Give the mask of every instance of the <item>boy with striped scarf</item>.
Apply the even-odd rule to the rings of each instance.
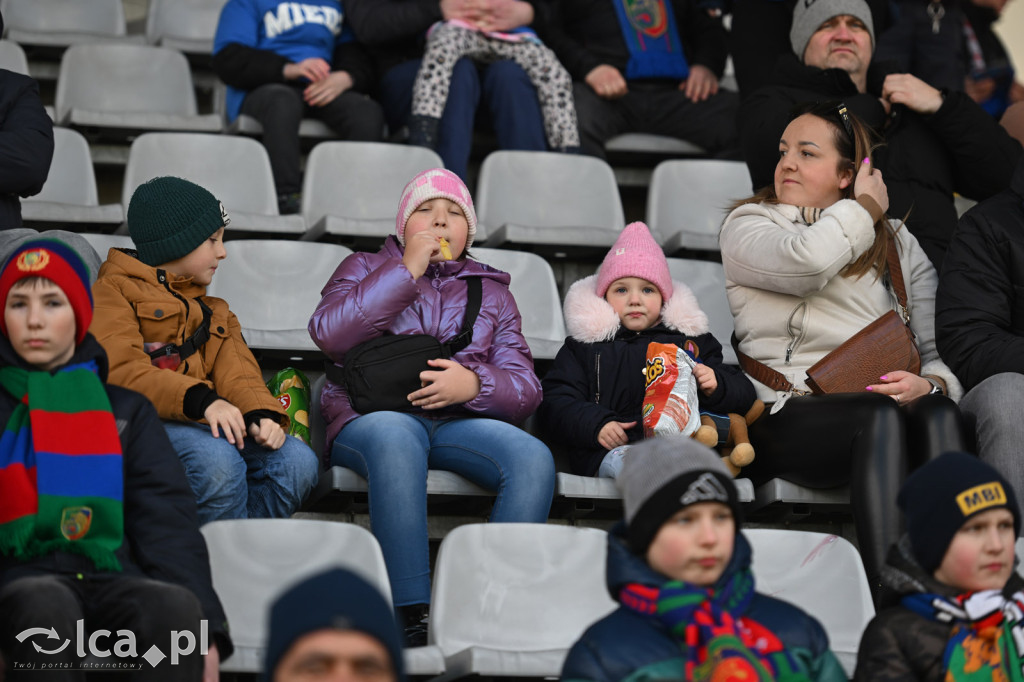
[[[0,436],[0,646],[9,681],[84,680],[82,653],[115,670],[132,669],[131,680],[216,680],[219,657],[230,655],[232,647],[223,610],[213,589],[205,544],[199,532],[195,503],[180,463],[151,404],[138,393],[106,384],[107,358],[97,341],[87,332],[93,312],[88,269],[76,251],[60,241],[37,238],[17,247],[0,270],[0,423],[5,425]],[[194,647],[187,647],[185,632],[193,634]],[[155,645],[165,660],[150,653]]]

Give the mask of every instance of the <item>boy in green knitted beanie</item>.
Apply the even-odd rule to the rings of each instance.
[[[223,238],[229,218],[223,206],[207,189],[176,177],[158,177],[136,188],[128,208],[128,227],[136,250],[111,249],[93,288],[96,308],[91,331],[105,348],[110,360],[110,381],[142,393],[152,401],[183,464],[198,503],[201,523],[223,518],[288,517],[297,510],[319,475],[318,459],[305,443],[287,434],[288,416],[263,382],[260,368],[242,337],[240,324],[224,300],[206,295],[206,290],[226,253]]]

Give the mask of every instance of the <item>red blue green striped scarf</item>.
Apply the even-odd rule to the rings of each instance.
[[[637,584],[626,585],[620,592],[620,603],[626,608],[654,617],[663,623],[679,642],[686,658],[684,669],[686,681],[807,682],[811,679],[793,655],[788,652],[774,633],[755,621],[741,617],[754,595],[754,579],[748,568],[737,572],[729,579],[711,588],[704,588],[679,581],[669,581],[659,588]]]
[[[115,552],[123,542],[123,478],[121,446],[109,399],[94,362],[66,366],[54,374],[15,367],[0,367],[0,386],[19,401],[0,436],[0,554],[23,560],[61,550],[88,556],[99,571],[121,571]]]
[[[903,606],[931,620],[953,624],[950,638],[947,642],[943,655],[943,666],[946,671],[945,680],[952,682],[987,682],[994,680],[1017,682],[1024,680],[1024,658],[1022,654],[1024,639],[1024,594],[1020,591],[1008,596],[998,589],[966,593],[954,598],[928,593],[917,593],[905,596],[900,602]]]
[[[624,75],[627,80],[650,78],[670,78],[678,81],[687,79],[690,70],[679,35],[671,0],[611,0],[615,8],[625,43],[631,55]]]

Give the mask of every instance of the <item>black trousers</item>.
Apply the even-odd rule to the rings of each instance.
[[[610,100],[599,97],[587,83],[574,82],[574,97],[583,153],[604,158],[604,142],[617,135],[632,132],[666,135],[698,144],[712,154],[730,158],[738,158],[738,136],[736,118],[739,101],[738,93],[720,89],[717,94],[701,102],[693,102],[673,84],[629,82],[629,92],[621,98]]]
[[[876,601],[881,593],[879,577],[889,547],[899,539],[903,525],[895,502],[899,488],[909,471],[947,451],[966,449],[965,432],[959,410],[953,401],[942,396],[925,396],[902,408],[889,396],[865,393],[794,397],[776,414],[766,414],[750,427],[749,435],[756,452],[755,462],[742,470],[756,485],[777,477],[811,488],[831,488],[849,483],[860,552]]]
[[[90,655],[90,634],[106,629],[110,634],[97,634],[90,662],[142,666],[130,673],[112,672],[107,676],[114,679],[165,682],[201,681],[204,660],[200,654],[200,623],[202,612],[198,599],[187,588],[161,581],[111,574],[78,577],[71,575],[38,574],[12,579],[0,586],[0,647],[6,667],[6,682],[78,682],[86,680],[78,650]],[[190,654],[178,656],[177,664],[172,664],[172,649],[188,650],[186,631],[193,635],[195,644]],[[155,667],[144,657],[154,645],[165,657]],[[135,657],[126,656],[128,637],[122,631],[131,631],[135,641]],[[77,620],[84,620],[85,641],[78,641]],[[56,637],[38,632],[25,635],[25,630],[40,629],[55,631]],[[172,642],[172,630],[181,634]]]
[[[262,142],[267,150],[278,195],[300,192],[302,182],[300,165],[301,157],[299,126],[304,117],[315,118],[324,122],[344,140],[359,141],[381,141],[384,133],[384,118],[380,105],[368,97],[350,90],[343,93],[325,106],[313,107],[306,105],[303,99],[303,86],[280,84],[267,84],[254,89],[243,100],[241,112],[258,120],[263,128]]]

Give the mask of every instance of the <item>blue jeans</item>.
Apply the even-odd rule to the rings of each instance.
[[[499,149],[545,151],[547,146],[543,117],[535,88],[524,70],[516,63],[508,60],[495,62],[479,70],[472,60],[464,57],[455,64],[448,99],[440,123],[438,152],[446,167],[465,181],[472,144],[477,110],[482,94],[486,108],[490,114]],[[414,60],[394,66],[381,79],[379,96],[389,128],[394,132],[405,125],[411,113],[413,85],[422,60]]]
[[[360,416],[345,426],[333,443],[330,463],[353,469],[368,480],[371,527],[384,552],[395,606],[430,602],[426,480],[428,468],[453,471],[483,487],[497,492],[490,519],[494,522],[546,522],[554,492],[555,470],[551,452],[542,442],[513,425],[492,419],[461,417],[437,420],[413,414],[381,411]]]
[[[306,495],[318,481],[319,459],[305,443],[289,434],[282,448],[275,451],[266,449],[247,436],[241,452],[223,437],[213,438],[209,426],[192,422],[174,422],[164,421],[165,430],[183,465],[190,485],[196,497],[200,524],[219,519],[254,518],[287,518],[298,509]]]

